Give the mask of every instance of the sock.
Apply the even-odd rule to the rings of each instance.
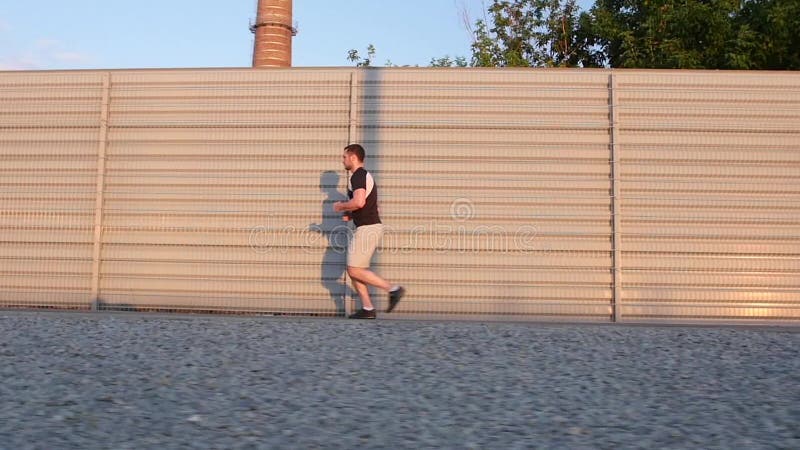
[[[395,285],[391,287],[390,292],[394,292],[400,289],[400,286],[396,285]]]
[[[373,308],[368,308],[364,307],[362,308],[366,311],[372,311],[374,310],[374,306]]]

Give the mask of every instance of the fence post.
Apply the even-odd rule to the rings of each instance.
[[[95,206],[93,249],[93,256],[91,294],[91,309],[97,311],[100,305],[99,290],[99,284],[101,260],[104,194],[105,182],[105,173],[108,127],[111,81],[111,74],[107,71],[103,76],[102,99],[100,115],[100,126],[98,142]]]
[[[612,257],[612,273],[613,277],[612,296],[613,321],[618,322],[622,320],[621,307],[621,257],[620,224],[621,220],[620,211],[620,159],[619,150],[617,146],[619,134],[619,118],[618,113],[619,101],[616,77],[612,70],[609,75],[609,102],[610,148],[611,180],[612,185],[611,194],[612,231],[611,239]]]

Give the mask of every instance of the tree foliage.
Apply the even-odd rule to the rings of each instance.
[[[751,0],[745,2],[737,18],[739,40],[747,51],[743,60],[740,65],[744,68],[777,70],[782,69],[800,70],[800,0]]]
[[[784,69],[799,68],[797,59],[800,28],[800,0],[597,0],[591,11],[592,21],[592,33],[596,36],[610,67],[682,68],[695,69]]]
[[[800,0],[597,0],[587,13],[580,11],[574,0],[494,0],[488,9],[488,19],[478,21],[474,32],[472,64],[476,66],[589,67],[603,66],[637,68],[732,69],[800,69]]]
[[[582,11],[575,0],[491,0],[484,19],[476,21],[472,29],[471,59],[447,56],[431,59],[430,67],[604,67],[627,68],[735,69],[785,69],[800,70],[800,0],[597,0],[588,11]],[[360,67],[368,67],[374,64],[376,48],[370,44],[365,58],[356,50],[350,50],[348,60]]]
[[[590,18],[586,13],[582,13],[575,0],[494,0],[488,10],[488,19],[477,21],[474,33],[472,65],[482,67],[596,67],[602,64],[602,55],[596,52],[594,38],[586,32]]]
[[[376,55],[376,49],[373,44],[369,44],[366,53],[366,57],[361,56],[358,50],[354,49],[349,50],[347,58],[349,62],[355,63],[356,67],[371,67]]]
[[[468,67],[469,63],[466,57],[461,56],[452,58],[448,55],[443,56],[445,57],[432,58],[429,65],[431,67]]]
[[[372,67],[376,57],[377,49],[373,44],[368,44],[366,52],[366,56],[362,56],[360,52],[356,49],[352,49],[348,51],[347,60],[355,64],[356,67]],[[469,67],[466,57],[454,57],[452,58],[448,55],[431,59],[429,66],[432,67]],[[387,60],[384,65],[386,67],[412,67],[407,65],[401,66],[394,64],[391,60]]]

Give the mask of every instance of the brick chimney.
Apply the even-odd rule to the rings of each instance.
[[[291,67],[292,59],[292,37],[297,33],[292,24],[292,0],[259,0],[258,5],[256,22],[249,27],[255,35],[253,58],[253,67],[257,68],[270,67]]]

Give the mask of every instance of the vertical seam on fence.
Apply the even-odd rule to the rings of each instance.
[[[348,127],[348,136],[347,143],[348,145],[355,142],[357,122],[358,94],[357,89],[357,71],[353,70],[350,73],[350,91],[349,96],[350,102],[349,106]],[[349,291],[348,287],[350,283],[347,271],[346,269],[344,272],[344,302],[345,316],[349,316],[352,312],[351,306],[353,299],[347,295]],[[345,170],[345,179],[347,179],[348,174]],[[345,256],[345,266],[346,264],[346,254]]]
[[[111,80],[111,74],[107,72],[103,76],[102,99],[100,115],[97,163],[95,206],[93,249],[92,279],[91,290],[91,307],[93,311],[99,309],[99,284],[101,261],[102,234],[106,155],[110,96]]]
[[[612,234],[612,295],[613,321],[618,322],[622,319],[621,310],[621,279],[620,216],[620,176],[618,140],[619,136],[618,123],[618,104],[619,100],[616,77],[613,72],[609,74],[609,90],[610,156],[612,190],[611,194]]]

